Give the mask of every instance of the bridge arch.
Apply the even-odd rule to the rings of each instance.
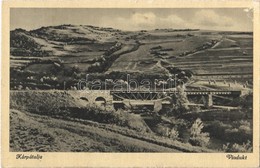
[[[98,96],[100,97],[95,98],[95,102],[96,104],[105,106],[106,104],[106,99],[104,97]]]
[[[80,97],[80,99],[85,101],[88,102],[90,101],[85,97]]]

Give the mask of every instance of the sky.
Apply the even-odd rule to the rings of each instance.
[[[18,28],[29,30],[37,29],[43,26],[52,26],[64,24],[83,25],[90,25],[104,27],[110,27],[125,30],[149,30],[159,28],[167,28],[180,29],[184,28],[197,29],[213,30],[236,31],[253,31],[253,27],[252,10],[243,8],[169,8],[116,8],[12,8],[10,15],[10,24],[11,30]]]

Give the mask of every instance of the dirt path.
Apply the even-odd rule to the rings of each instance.
[[[218,41],[215,45],[210,48],[213,49],[214,49],[218,46],[223,42],[223,38],[222,40]]]

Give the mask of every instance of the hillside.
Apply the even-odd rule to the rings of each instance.
[[[11,55],[18,56],[34,56],[39,57],[68,55],[78,53],[75,55],[80,55],[87,51],[90,52],[103,52],[113,45],[114,40],[113,37],[120,30],[110,29],[100,29],[96,27],[90,26],[81,26],[64,25],[60,26],[56,26],[44,27],[31,31],[27,31],[22,29],[17,29],[11,32],[11,40],[10,44],[12,49],[11,51]],[[41,54],[33,51],[46,52]]]
[[[11,91],[10,96],[10,151],[22,151],[26,152],[30,151],[49,152],[57,151],[62,152],[212,152],[212,150],[206,148],[198,147],[169,138],[159,136],[150,130],[142,118],[138,115],[121,111],[117,111],[110,112],[88,107],[85,102],[72,96],[72,92],[56,91]]]
[[[11,110],[10,114],[11,122],[10,137],[11,135],[10,147],[12,152],[36,152],[34,151],[43,152],[182,152],[177,150],[161,146],[155,144],[129,137],[100,128],[94,127],[90,124],[82,124],[82,123],[56,119],[44,116],[36,115],[31,114],[22,112],[15,110]]]
[[[163,29],[132,31],[122,31],[117,29],[97,27],[88,25],[62,25],[56,26],[43,27],[35,30],[28,31],[21,29],[11,30],[10,49],[11,59],[11,86],[14,90],[20,87],[33,89],[38,88],[43,89],[54,88],[61,89],[64,81],[70,83],[68,87],[74,86],[75,82],[83,78],[88,74],[95,76],[102,76],[102,78],[110,78],[117,79],[123,76],[110,75],[117,73],[125,73],[146,76],[150,79],[154,79],[156,75],[162,78],[183,71],[187,73],[188,79],[192,74],[195,79],[204,80],[208,77],[217,80],[220,75],[221,80],[236,80],[238,83],[242,77],[248,84],[252,84],[253,60],[253,37],[252,32],[227,32],[192,29]],[[50,78],[56,78],[56,80],[49,82],[39,82],[44,76]]]

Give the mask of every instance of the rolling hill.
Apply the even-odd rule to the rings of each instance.
[[[44,27],[34,30],[28,31],[21,29],[17,29],[10,32],[11,78],[11,88],[18,87],[20,82],[32,83],[24,87],[35,88],[33,85],[40,85],[33,80],[40,80],[43,76],[56,77],[58,82],[53,81],[55,88],[61,85],[63,81],[69,81],[73,84],[73,80],[82,78],[87,74],[91,74],[100,75],[106,78],[111,78],[110,74],[115,72],[140,74],[149,76],[154,75],[160,75],[167,76],[177,73],[181,70],[193,75],[196,79],[204,79],[210,76],[214,79],[218,77],[236,80],[241,77],[250,83],[252,81],[253,63],[253,36],[252,32],[233,32],[215,31],[192,29],[163,29],[132,31],[122,31],[117,29],[91,26],[92,25],[61,25],[55,26]],[[46,85],[38,88],[52,88]],[[47,85],[54,85],[49,83]]]

